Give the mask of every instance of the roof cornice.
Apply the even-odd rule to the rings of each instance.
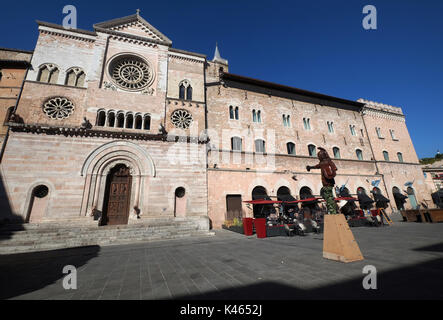
[[[69,29],[65,28],[61,25],[56,24],[42,21],[36,20],[36,22],[39,26],[43,26],[56,29],[65,31],[66,32],[72,32],[86,35],[93,36],[97,36],[97,34],[96,32],[80,29]]]
[[[244,83],[261,87],[295,94],[322,100],[327,101],[332,101],[337,103],[346,105],[351,106],[354,111],[360,111],[364,106],[364,104],[359,102],[340,98],[309,91],[288,86],[256,79],[242,76],[230,73],[222,73],[222,80],[229,80],[237,82]]]
[[[144,42],[148,42],[152,43],[166,46],[170,47],[172,43],[170,43],[163,41],[156,40],[146,37],[139,36],[121,32],[116,31],[107,29],[100,27],[95,27],[96,32],[101,32],[120,37],[123,37],[140,41]]]
[[[169,46],[172,46],[172,41],[165,35],[158,30],[137,13],[132,15],[131,15],[120,18],[110,20],[98,23],[93,25],[94,29],[106,29],[110,31],[115,31],[113,30],[108,29],[114,27],[124,24],[135,22],[139,22],[149,29],[157,36],[162,39],[164,39],[159,42],[165,43]],[[148,38],[147,38],[152,41],[160,41]],[[141,38],[145,38],[145,37],[140,36]]]

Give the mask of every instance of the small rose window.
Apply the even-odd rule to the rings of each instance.
[[[183,129],[188,129],[193,120],[192,116],[188,111],[183,109],[179,109],[174,111],[171,116],[171,120],[175,127]]]
[[[68,99],[64,97],[56,97],[48,100],[44,103],[43,108],[44,113],[51,119],[60,120],[68,118],[74,111],[75,108],[72,102]]]

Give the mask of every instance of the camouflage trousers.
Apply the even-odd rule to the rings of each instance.
[[[334,200],[333,191],[333,187],[331,186],[323,186],[320,192],[321,197],[326,201],[326,205],[328,213],[329,214],[337,214],[337,209],[336,204]]]

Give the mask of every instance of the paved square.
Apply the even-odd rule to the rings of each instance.
[[[258,239],[254,236],[249,237],[223,230],[217,231],[215,236],[189,239],[103,247],[95,246],[46,252],[0,256],[0,298],[5,299],[271,299],[378,299],[383,298],[406,299],[443,299],[443,224],[434,224],[395,222],[393,226],[375,228],[365,227],[351,228],[366,260],[348,264],[322,259],[322,235],[311,234],[304,237],[278,237]],[[64,275],[61,271],[65,265],[74,265],[77,269],[77,290],[64,290],[62,284]],[[377,270],[377,290],[364,290],[362,284],[364,275],[361,271],[365,265],[374,265]]]

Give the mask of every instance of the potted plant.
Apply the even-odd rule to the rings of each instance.
[[[242,234],[244,233],[243,228],[243,224],[241,220],[237,218],[235,218],[231,220],[226,220],[222,226],[225,229]]]

